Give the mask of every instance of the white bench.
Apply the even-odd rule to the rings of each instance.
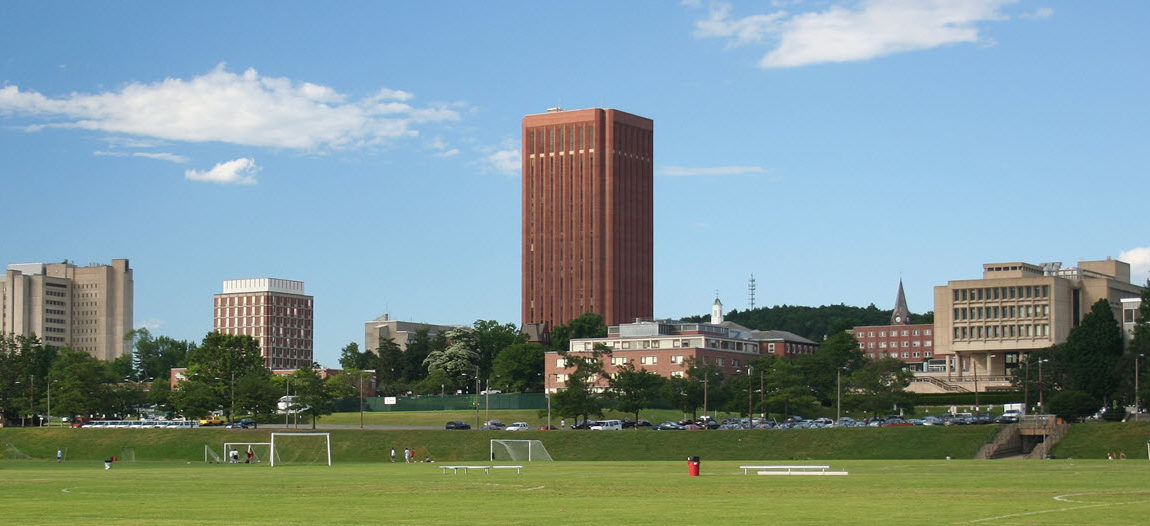
[[[757,475],[810,475],[821,476],[825,475],[834,476],[848,475],[848,471],[831,471],[829,465],[741,465],[739,468],[744,470],[744,474],[748,474],[752,470],[756,470]]]
[[[481,469],[485,471],[486,474],[490,468],[490,466],[462,465],[441,465],[444,475],[449,469],[457,474],[459,470],[463,470],[465,474],[471,469]]]
[[[457,474],[459,470],[463,470],[466,475],[470,469],[475,469],[477,470],[482,469],[485,474],[490,474],[491,470],[496,469],[515,469],[517,473],[521,475],[522,465],[441,465],[442,472],[446,474],[447,470],[451,470]]]
[[[491,467],[491,469],[515,469],[517,473],[521,475],[521,471],[523,467],[522,465],[496,465]]]

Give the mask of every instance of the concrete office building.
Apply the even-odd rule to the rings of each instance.
[[[84,351],[101,360],[112,360],[132,351],[131,342],[124,337],[133,329],[133,276],[127,259],[113,259],[111,265],[94,264],[82,267],[66,263],[51,264],[33,263],[9,265],[6,273],[0,280],[0,329],[4,334],[36,335],[47,345]]]
[[[364,350],[376,353],[381,339],[391,338],[397,344],[401,350],[406,350],[408,343],[414,338],[416,333],[421,330],[427,330],[429,337],[452,330],[457,326],[431,324],[427,323],[391,320],[387,313],[374,320],[365,323],[365,341]]]
[[[984,264],[982,279],[949,281],[947,285],[935,287],[935,358],[945,358],[945,375],[949,381],[982,382],[978,389],[1008,384],[1008,375],[1023,362],[1028,353],[1062,343],[1098,300],[1107,298],[1114,310],[1115,319],[1123,320],[1123,299],[1140,297],[1143,287],[1131,284],[1130,265],[1121,261],[1109,259],[1100,261],[1082,261],[1074,268],[1062,268],[1060,263],[1033,264],[1018,262]]]
[[[256,278],[223,281],[223,292],[214,296],[214,330],[219,333],[250,336],[257,341],[266,366],[270,369],[292,369],[310,367],[313,363],[313,327],[314,313],[313,298],[305,294],[304,282],[271,278]]]
[[[598,312],[609,326],[653,316],[653,120],[611,109],[555,110],[524,117],[522,125],[522,244],[522,324],[546,323],[550,328],[566,323],[586,312]]]

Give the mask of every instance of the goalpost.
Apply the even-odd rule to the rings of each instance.
[[[323,437],[326,445],[326,464],[331,467],[331,458],[330,433],[271,433],[270,445],[269,462],[271,468],[275,466],[276,460],[279,456],[276,443],[277,438],[300,437],[310,436],[315,437]]]
[[[268,452],[269,459],[271,442],[225,442],[223,450],[225,455],[231,460],[231,453],[233,447],[239,447],[238,451],[238,459],[240,463],[246,463],[247,458],[246,453],[250,450],[253,454],[253,462],[257,463],[262,461],[264,455],[261,455],[260,451]]]
[[[552,461],[551,456],[540,440],[517,440],[491,439],[489,449],[489,459],[493,461],[498,460],[525,461]]]

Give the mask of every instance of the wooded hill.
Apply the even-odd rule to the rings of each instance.
[[[872,304],[865,308],[849,306],[840,304],[815,307],[781,305],[741,311],[736,309],[724,314],[726,320],[757,330],[782,330],[802,336],[816,342],[821,342],[825,337],[838,331],[844,331],[856,326],[889,324],[893,310],[880,310]],[[923,314],[911,314],[910,324],[933,323],[933,311]],[[684,317],[684,321],[705,322],[710,320],[710,314]]]

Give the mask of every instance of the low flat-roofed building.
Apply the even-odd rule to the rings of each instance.
[[[949,379],[980,379],[983,383],[979,390],[1007,381],[1010,374],[1031,352],[1065,342],[1071,332],[1099,299],[1108,299],[1117,320],[1123,320],[1123,299],[1140,297],[1143,288],[1131,283],[1130,264],[1107,258],[1099,261],[1080,261],[1077,267],[1063,268],[1060,263],[1033,264],[1018,262],[984,264],[982,279],[948,281],[947,285],[935,287],[935,357],[944,358]]]

